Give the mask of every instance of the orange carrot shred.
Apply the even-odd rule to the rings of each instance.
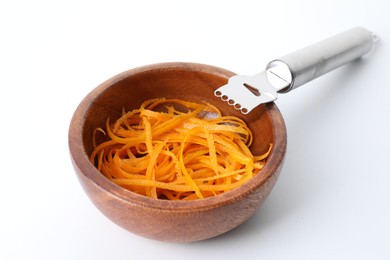
[[[152,99],[144,102],[139,108],[127,112],[123,110],[119,119],[112,123],[107,118],[105,130],[97,127],[93,134],[92,141],[94,148],[90,157],[91,161],[103,175],[116,184],[135,193],[156,199],[181,200],[189,200],[200,199],[218,195],[238,187],[260,172],[264,165],[272,149],[271,143],[268,151],[259,155],[253,155],[249,148],[253,140],[252,133],[243,120],[232,116],[222,116],[220,111],[215,107],[206,103],[201,104],[175,99]],[[109,140],[96,145],[95,135],[100,133],[107,135]]]

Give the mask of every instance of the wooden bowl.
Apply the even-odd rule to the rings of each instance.
[[[163,63],[132,69],[115,76],[103,83],[86,96],[80,104],[74,114],[70,124],[69,135],[69,149],[74,168],[80,182],[86,193],[98,209],[112,221],[131,232],[148,238],[165,241],[188,242],[207,239],[224,233],[236,227],[249,218],[264,201],[271,191],[277,179],[283,163],[286,149],[286,131],[284,121],[278,109],[274,103],[259,106],[247,115],[243,115],[225,102],[214,96],[214,90],[224,84],[234,73],[212,66],[190,63]],[[170,98],[176,98],[198,102],[206,101],[218,107],[223,114],[237,116],[245,120],[254,134],[254,141],[251,147],[252,152],[256,154],[264,153],[272,142],[273,147],[265,166],[260,173],[238,188],[214,197],[192,201],[174,201],[153,199],[133,193],[113,183],[101,174],[88,159],[93,149],[92,140],[92,134],[97,127],[104,127],[107,117],[114,119],[118,118],[123,107],[127,110],[138,108],[142,102],[148,99],[161,97]]]

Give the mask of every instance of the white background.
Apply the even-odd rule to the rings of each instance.
[[[0,8],[0,155],[1,169],[0,196],[0,259],[282,259],[390,259],[390,103],[390,44],[390,3],[386,0],[365,0],[227,1],[43,1],[0,1]],[[357,25],[364,26],[378,34],[382,40],[374,50],[362,59],[337,70],[285,95],[280,95],[276,103],[284,116],[288,130],[288,150],[284,169],[275,188],[262,208],[248,221],[235,230],[216,238],[196,243],[182,244],[165,243],[146,239],[127,232],[106,219],[92,204],[83,191],[73,171],[69,157],[67,140],[68,126],[74,110],[87,93],[103,81],[125,70],[152,63],[175,61],[199,62],[222,67],[240,74],[252,75],[262,71],[268,61]]]

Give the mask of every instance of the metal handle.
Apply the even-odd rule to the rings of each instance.
[[[371,48],[377,37],[371,32],[361,27],[357,27],[317,43],[305,48],[272,61],[266,67],[267,76],[270,83],[276,87],[279,93],[286,93],[336,68],[360,57],[368,52]]]

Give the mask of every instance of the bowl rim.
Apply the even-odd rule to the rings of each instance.
[[[228,79],[228,78],[236,74],[230,71],[210,65],[188,62],[168,62],[147,65],[127,70],[112,77],[105,81],[89,92],[80,103],[76,109],[70,122],[68,136],[68,141],[70,156],[74,167],[77,174],[83,176],[100,189],[128,203],[156,210],[169,211],[174,210],[179,212],[200,211],[222,206],[227,205],[244,198],[269,180],[273,175],[277,174],[277,170],[284,160],[287,143],[286,127],[282,116],[275,103],[264,104],[265,108],[271,115],[274,139],[273,148],[261,173],[256,175],[248,181],[233,190],[212,197],[190,201],[177,201],[154,199],[134,193],[115,184],[102,175],[91,162],[83,143],[83,128],[86,118],[85,114],[87,113],[94,99],[109,89],[113,84],[131,76],[153,70],[161,70],[178,69],[204,72]],[[260,178],[260,174],[267,174],[266,178]]]

